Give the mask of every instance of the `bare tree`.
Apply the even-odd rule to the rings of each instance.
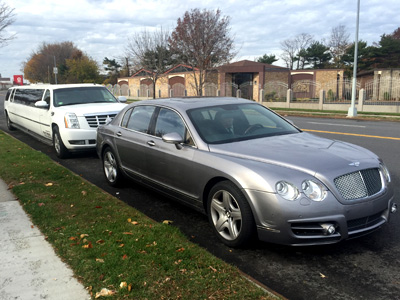
[[[141,68],[145,69],[150,72],[149,77],[153,83],[153,97],[156,98],[155,88],[156,90],[156,82],[163,73],[173,66],[175,62],[172,54],[169,48],[168,41],[170,36],[168,32],[160,28],[161,29],[153,32],[144,31],[133,34],[128,40],[127,50],[137,64]]]
[[[280,43],[282,52],[281,57],[285,62],[287,67],[292,70],[294,68],[294,64],[297,60],[297,69],[304,68],[305,62],[304,54],[306,49],[312,44],[313,40],[313,36],[309,34],[305,33],[301,33],[291,39],[287,39]]]
[[[194,87],[198,96],[201,96],[204,84],[206,82],[210,72],[214,68],[228,62],[235,56],[234,49],[233,39],[230,35],[230,30],[229,25],[230,19],[226,16],[221,16],[221,11],[192,9],[191,11],[186,11],[183,17],[177,20],[177,25],[170,38],[170,48],[176,53],[182,62],[192,67],[193,71]]]
[[[330,52],[332,56],[334,66],[337,68],[343,67],[343,63],[341,61],[342,56],[344,55],[346,51],[350,44],[349,41],[349,33],[347,33],[345,25],[340,25],[332,28],[330,38],[328,43],[327,44],[330,50]]]
[[[6,45],[8,41],[12,40],[15,36],[16,35],[7,35],[5,31],[5,29],[9,26],[15,21],[14,14],[14,8],[10,8],[9,6],[2,2],[0,2],[0,48]]]

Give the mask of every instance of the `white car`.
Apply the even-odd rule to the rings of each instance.
[[[71,151],[94,150],[96,146],[96,130],[98,126],[104,124],[113,119],[120,110],[125,107],[126,98],[121,96],[116,99],[104,86],[95,84],[77,84],[51,85],[40,84],[34,85],[13,87],[9,89],[5,97],[4,108],[8,130],[17,128],[26,132],[46,143],[53,146],[59,159],[67,157]]]

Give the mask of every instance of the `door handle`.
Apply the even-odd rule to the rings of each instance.
[[[155,146],[156,145],[154,141],[152,140],[150,141],[149,141],[146,143],[150,146]]]
[[[115,134],[120,137],[121,135],[122,137],[122,133],[120,131]]]

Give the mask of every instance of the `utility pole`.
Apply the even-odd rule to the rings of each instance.
[[[353,117],[357,116],[357,110],[355,106],[356,91],[357,71],[358,50],[358,42],[359,22],[360,1],[361,0],[358,0],[357,9],[356,31],[355,36],[355,43],[354,60],[353,69],[352,90],[352,94],[351,105],[348,111],[348,117]]]

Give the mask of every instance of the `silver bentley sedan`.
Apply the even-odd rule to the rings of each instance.
[[[97,135],[97,154],[101,157],[105,178],[111,186],[119,185],[124,177],[138,181],[206,213],[215,232],[222,242],[231,247],[241,246],[254,237],[269,242],[290,245],[310,245],[334,243],[369,233],[387,223],[390,213],[396,212],[390,174],[381,159],[368,150],[352,144],[318,137],[302,131],[283,118],[267,108],[252,101],[235,98],[222,97],[218,98],[182,98],[139,101],[127,106],[109,123],[98,128]]]

